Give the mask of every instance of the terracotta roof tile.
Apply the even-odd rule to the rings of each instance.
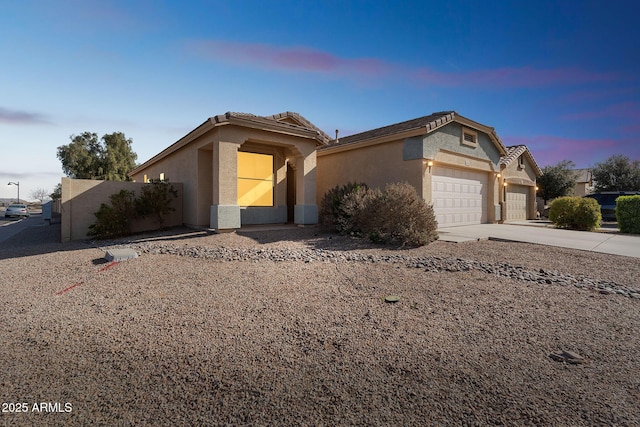
[[[515,146],[510,146],[506,147],[507,151],[506,155],[501,157],[500,162],[501,165],[507,166],[517,159],[522,155],[526,153],[533,165],[536,170],[538,177],[543,173],[535,160],[535,159],[526,145],[517,145]]]
[[[226,121],[233,117],[249,120],[257,123],[274,124],[274,122],[284,127],[299,128],[311,131],[316,133],[321,143],[325,145],[329,143],[330,139],[328,135],[314,125],[300,114],[293,112],[285,112],[269,116],[260,116],[249,113],[239,112],[228,112],[222,115],[218,115],[211,118],[214,122],[219,123]],[[287,118],[291,118],[296,124],[284,121]]]
[[[344,137],[339,138],[337,143],[334,141],[331,146],[348,144],[360,141],[399,133],[415,129],[424,128],[431,129],[453,120],[455,114],[454,110],[436,113],[410,120],[386,126]]]

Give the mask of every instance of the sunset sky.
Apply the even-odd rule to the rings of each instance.
[[[337,128],[343,136],[446,110],[454,110],[466,117],[495,128],[505,145],[527,144],[541,167],[569,158],[579,167],[589,167],[617,153],[640,160],[640,25],[640,1],[443,1],[182,1],[0,0],[0,198],[16,197],[16,188],[5,183],[20,180],[20,197],[27,200],[37,187],[51,191],[63,175],[56,148],[70,142],[70,136],[87,131],[103,134],[120,131],[133,140],[133,148],[141,164],[213,115],[234,111],[265,115],[288,111],[298,112],[332,136]]]

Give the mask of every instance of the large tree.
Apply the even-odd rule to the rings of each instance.
[[[129,180],[127,173],[135,168],[135,163],[137,156],[132,150],[131,146],[133,141],[120,132],[115,132],[111,134],[106,134],[99,140],[96,133],[86,132],[79,135],[72,135],[70,144],[58,147],[57,157],[60,159],[64,173],[71,178],[113,180],[122,181]]]
[[[545,204],[551,199],[568,195],[572,192],[576,184],[577,174],[572,170],[576,164],[569,160],[564,160],[555,165],[545,166],[542,170],[542,176],[538,177],[536,182],[538,187],[537,195],[543,199]]]
[[[592,175],[594,182],[594,188],[596,192],[609,191],[640,191],[640,160],[631,160],[627,157],[622,155],[613,155],[605,161],[601,163],[597,163],[592,170]]]

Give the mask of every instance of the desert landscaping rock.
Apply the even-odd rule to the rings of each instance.
[[[640,426],[637,408],[640,374],[637,362],[640,345],[639,265],[637,259],[516,243],[488,241],[461,243],[435,242],[423,248],[397,250],[342,236],[325,235],[313,229],[227,234],[198,233],[184,229],[108,242],[45,243],[34,235],[22,235],[0,247],[2,345],[0,349],[0,392],[3,402],[55,402],[72,404],[72,412],[0,414],[0,425],[506,425]],[[105,269],[101,259],[107,249],[130,247],[141,256]],[[401,297],[395,304],[384,304],[384,297],[394,295]],[[600,290],[615,290],[606,296]]]
[[[127,244],[142,253],[161,254],[200,258],[215,261],[249,261],[258,262],[267,261],[278,262],[301,261],[307,262],[364,263],[376,264],[383,263],[400,264],[410,268],[419,268],[429,272],[444,272],[453,273],[474,270],[497,276],[508,277],[521,281],[567,286],[572,285],[579,288],[597,291],[604,295],[616,294],[631,297],[634,292],[626,286],[608,281],[600,281],[580,276],[541,269],[537,270],[528,270],[523,267],[505,262],[491,264],[460,258],[445,258],[436,256],[426,257],[414,257],[403,255],[375,255],[349,252],[336,254],[330,251],[319,249],[274,249],[254,248],[238,249],[223,247],[212,248],[202,247],[187,247],[163,243],[148,242],[140,243],[133,242]]]

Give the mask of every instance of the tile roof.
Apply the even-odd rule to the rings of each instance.
[[[239,112],[228,112],[222,115],[216,115],[210,119],[216,123],[221,123],[227,121],[232,118],[239,118],[252,121],[257,123],[270,124],[277,124],[284,127],[290,127],[293,129],[302,129],[314,132],[318,135],[319,141],[324,145],[328,144],[331,138],[324,132],[308,120],[298,113],[289,111],[269,116],[260,116],[249,113]],[[289,119],[292,121],[284,121]]]
[[[454,111],[445,111],[436,113],[410,120],[351,135],[339,138],[337,142],[333,142],[331,146],[348,144],[364,140],[376,138],[421,128],[426,128],[427,131],[440,126],[453,120],[456,114]]]
[[[542,172],[530,151],[526,145],[517,145],[515,146],[510,146],[506,147],[507,151],[506,155],[501,157],[500,161],[500,165],[508,166],[510,164],[514,161],[518,159],[521,155],[526,154],[536,170],[538,176],[542,175]]]

